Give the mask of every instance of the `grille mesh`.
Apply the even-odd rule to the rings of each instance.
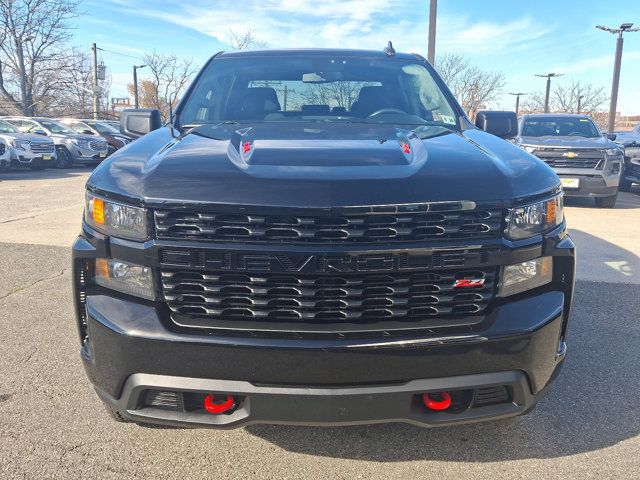
[[[482,208],[466,210],[456,209],[460,202],[442,205],[424,204],[371,207],[354,207],[310,213],[302,209],[261,210],[257,207],[237,207],[225,210],[221,208],[210,212],[191,210],[155,210],[155,221],[157,236],[161,239],[189,239],[213,241],[332,244],[379,243],[473,238],[478,239],[499,237],[502,220],[502,210],[498,208]]]
[[[107,148],[107,142],[102,140],[91,140],[89,144],[89,146],[92,150],[101,151],[106,150]]]
[[[467,317],[484,311],[495,294],[496,268],[469,270],[447,270],[435,272],[410,273],[321,275],[253,274],[209,273],[176,269],[163,269],[161,273],[164,298],[172,312],[181,316],[218,320],[297,323],[334,324],[357,323],[370,325],[382,322],[418,322],[427,320]],[[478,288],[454,288],[455,279],[484,279],[484,284]]]
[[[55,148],[53,142],[37,141],[30,141],[30,149],[35,153],[53,153]]]
[[[561,150],[537,150],[532,153],[553,168],[583,168],[592,169],[597,167],[600,162],[604,160],[604,150],[570,150],[565,149]],[[571,152],[578,155],[572,158],[563,155],[568,154]]]

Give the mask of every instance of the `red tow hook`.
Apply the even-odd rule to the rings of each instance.
[[[425,393],[422,396],[422,400],[424,404],[428,409],[438,411],[442,411],[447,409],[451,406],[452,400],[451,393],[444,391],[443,392]]]
[[[221,414],[227,412],[233,408],[235,404],[235,397],[232,395],[226,395],[226,399],[221,403],[216,403],[216,395],[212,394],[205,395],[204,403],[204,407],[209,413],[216,414]],[[224,397],[224,395],[218,395],[218,397]]]

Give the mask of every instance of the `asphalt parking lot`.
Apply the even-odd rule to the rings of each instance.
[[[589,201],[567,201],[566,215],[572,235],[578,246],[578,279],[566,364],[551,392],[531,415],[513,420],[451,428],[425,429],[404,425],[327,428],[256,426],[230,431],[160,429],[113,423],[107,416],[82,371],[72,309],[69,246],[77,234],[83,206],[83,187],[90,170],[82,169],[9,172],[0,175],[0,478],[395,478],[618,478],[638,478],[640,463],[640,240],[640,188],[621,194],[615,210],[598,209]]]

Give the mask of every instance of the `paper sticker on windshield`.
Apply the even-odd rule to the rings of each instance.
[[[455,119],[453,116],[441,115],[442,121],[443,123],[455,125],[456,123]]]
[[[442,121],[442,117],[439,111],[440,110],[434,110],[433,112],[432,110],[432,115],[433,121],[439,122]]]
[[[580,119],[580,122],[587,122],[588,124],[589,120],[587,119]]]

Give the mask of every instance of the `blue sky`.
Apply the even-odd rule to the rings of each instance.
[[[231,29],[239,32],[252,28],[259,39],[268,42],[270,47],[324,47],[383,48],[388,40],[392,40],[397,50],[426,54],[427,42],[428,0],[164,0],[85,0],[82,5],[84,15],[75,20],[75,44],[88,51],[92,42],[105,49],[136,57],[154,49],[192,58],[199,65],[216,52],[224,49]],[[617,26],[624,22],[633,22],[640,27],[640,0],[597,1],[593,0],[440,0],[438,7],[437,53],[456,53],[469,57],[472,63],[485,69],[504,71],[507,80],[505,91],[535,92],[544,88],[544,79],[533,77],[535,73],[559,72],[566,74],[555,81],[566,83],[577,80],[601,86],[610,92],[615,36],[595,29],[596,24]],[[626,35],[618,109],[624,114],[640,114],[640,32]],[[101,57],[112,73],[112,96],[127,96],[126,84],[131,81],[131,67],[140,60],[103,51]],[[513,98],[505,93],[494,107],[512,108]]]

